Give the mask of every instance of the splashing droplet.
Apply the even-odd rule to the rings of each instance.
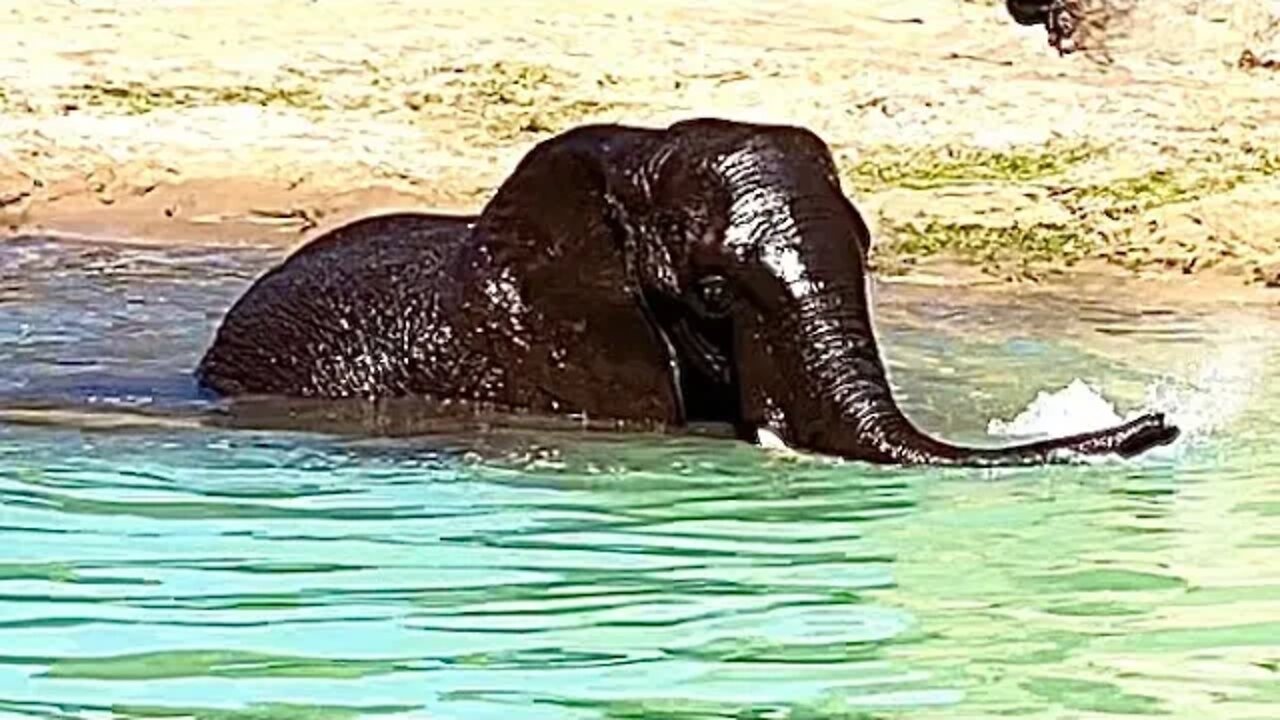
[[[1028,407],[1011,420],[993,419],[988,423],[988,433],[997,436],[1017,438],[1031,438],[1043,436],[1087,432],[1105,428],[1124,422],[1114,405],[1103,397],[1100,392],[1081,379],[1075,379],[1066,388],[1053,392],[1040,392]]]

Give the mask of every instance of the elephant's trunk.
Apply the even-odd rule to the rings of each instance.
[[[783,429],[799,446],[852,458],[897,464],[1020,465],[1067,461],[1074,456],[1112,454],[1128,457],[1173,440],[1179,432],[1157,414],[1105,430],[1002,448],[961,447],[927,436],[908,419],[894,400],[872,328],[863,269],[864,260],[856,234],[865,230],[848,203],[808,202],[802,197],[793,203],[790,226],[778,228],[778,254],[790,267],[777,267],[772,275],[783,283],[785,300],[775,307],[776,313],[759,314],[739,346],[747,412]],[[752,398],[751,387],[769,387]]]
[[[1178,434],[1177,430],[1168,426],[1162,414],[1150,414],[1125,424],[1103,430],[1001,448],[977,448],[957,446],[926,436],[899,413],[889,433],[887,447],[894,461],[906,464],[941,464],[981,466],[1031,465],[1068,461],[1074,457],[1113,454],[1129,458],[1155,446],[1171,442]]]
[[[1123,425],[1099,431],[1000,448],[979,448],[958,446],[926,435],[902,412],[895,401],[874,338],[862,287],[844,287],[802,298],[789,321],[775,325],[775,329],[800,339],[794,359],[807,381],[782,404],[790,432],[798,444],[811,449],[857,459],[888,463],[980,466],[1025,465],[1070,461],[1074,456],[1114,454],[1127,458],[1177,438],[1178,430],[1166,424],[1163,415],[1150,414]],[[771,343],[774,355],[787,342]]]

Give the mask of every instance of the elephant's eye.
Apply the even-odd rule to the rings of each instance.
[[[706,317],[722,317],[730,311],[733,298],[733,293],[728,280],[723,275],[707,275],[697,280],[692,289],[698,311]]]

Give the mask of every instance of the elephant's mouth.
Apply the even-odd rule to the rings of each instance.
[[[729,423],[739,432],[743,433],[740,382],[737,361],[734,355],[734,327],[730,317],[718,318],[701,316],[686,305],[657,293],[646,293],[645,300],[658,332],[663,336],[674,355],[675,389],[680,398],[685,421],[696,423]]]

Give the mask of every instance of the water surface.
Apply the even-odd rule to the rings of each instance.
[[[0,717],[389,718],[1097,718],[1149,716],[1262,720],[1280,717],[1280,452],[1274,441],[1280,404],[1276,322],[1260,314],[1195,311],[1145,303],[1045,299],[1021,304],[936,290],[880,286],[881,336],[906,407],[924,426],[959,440],[986,440],[989,420],[1011,421],[1014,432],[1062,431],[1149,406],[1171,410],[1188,431],[1177,445],[1133,462],[1004,471],[897,470],[799,457],[714,439],[645,435],[530,434],[382,439],[202,426],[209,400],[198,395],[188,375],[224,309],[276,255],[260,250],[158,250],[66,244],[32,239],[0,245],[0,539]],[[1061,393],[1076,378],[1096,389]]]

